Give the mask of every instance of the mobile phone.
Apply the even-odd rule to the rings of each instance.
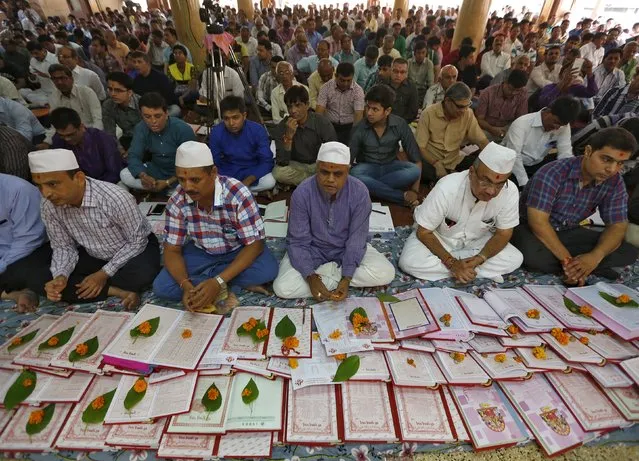
[[[166,206],[166,204],[155,204],[148,214],[150,216],[159,216],[163,214],[165,210]]]

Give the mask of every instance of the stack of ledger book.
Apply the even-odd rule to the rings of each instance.
[[[314,446],[367,442],[471,443],[476,451],[536,441],[547,456],[557,455],[619,428],[627,428],[639,420],[639,293],[623,285],[599,284],[582,288],[536,285],[487,291],[480,296],[448,288],[428,288],[375,297],[351,297],[339,303],[327,302],[304,308],[237,307],[229,317],[189,312],[148,304],[134,313],[99,310],[91,314],[70,311],[61,316],[43,314],[0,347],[0,452],[97,451],[127,449],[157,450],[159,458],[269,457],[274,446],[286,444]]]

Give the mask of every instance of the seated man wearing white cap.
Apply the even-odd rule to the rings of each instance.
[[[368,243],[369,220],[372,207],[368,190],[364,183],[349,174],[350,164],[350,150],[347,146],[338,142],[327,142],[320,147],[317,159],[316,174],[305,180],[297,187],[292,196],[287,241],[287,253],[281,263],[278,275],[273,285],[275,294],[282,298],[298,298],[311,296],[320,301],[332,300],[339,301],[346,298],[350,287],[369,287],[387,285],[394,279],[395,273],[393,265]]]
[[[114,184],[89,178],[82,172],[72,151],[64,149],[50,149],[29,153],[29,164],[33,181],[39,188],[42,194],[41,215],[53,250],[50,268],[53,279],[45,284],[42,291],[51,301],[88,302],[103,300],[108,296],[118,296],[127,309],[135,307],[140,303],[139,293],[149,288],[160,267],[159,244],[146,218],[140,211],[133,196]]]
[[[176,174],[180,184],[167,202],[164,247],[164,268],[154,282],[153,289],[158,296],[174,300],[182,300],[188,310],[204,310],[214,306],[220,311],[228,309],[238,302],[232,291],[240,288],[267,293],[262,285],[272,281],[277,274],[278,264],[264,242],[265,235],[264,226],[258,207],[249,189],[237,179],[218,175],[210,149],[206,144],[193,141],[188,141],[179,146],[176,153]]]
[[[509,179],[516,157],[515,151],[490,142],[481,153],[469,170],[450,174],[440,179],[421,205],[415,211],[414,215],[418,228],[407,240],[399,260],[399,267],[405,272],[418,278],[433,281],[451,277],[462,283],[469,283],[477,277],[488,278],[501,282],[502,276],[515,270],[522,264],[523,256],[514,246],[509,243],[514,229],[519,223],[518,201],[519,197],[518,189]]]

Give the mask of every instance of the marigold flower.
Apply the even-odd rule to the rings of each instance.
[[[463,362],[465,359],[465,353],[455,352],[451,354],[451,356],[455,362],[460,363],[458,362]]]
[[[338,339],[342,336],[342,332],[338,329],[337,329],[328,335],[330,339]]]
[[[286,348],[290,349],[294,349],[298,347],[299,345],[299,339],[295,337],[296,336],[286,337],[283,343]]]
[[[414,359],[410,358],[407,359],[407,364],[413,367],[414,368],[416,368],[416,365]]]
[[[320,340],[321,336],[320,336],[319,332],[313,332],[312,337],[312,339],[318,341],[316,340]]]
[[[33,381],[29,378],[25,378],[22,383],[23,387],[30,387],[33,383]]]
[[[523,361],[521,357],[517,356],[515,358],[514,356],[514,361],[518,363],[523,363]]]
[[[138,330],[140,333],[145,334],[145,335],[150,333],[152,328],[151,324],[147,321],[143,321],[138,327]]]
[[[145,380],[140,378],[141,379],[136,380],[136,381],[133,387],[134,391],[138,393],[144,392],[147,388],[147,384]]]
[[[363,316],[359,313],[355,313],[353,316],[352,321],[353,326],[358,327],[362,325],[363,324],[368,323],[368,318]]]
[[[447,313],[442,316],[441,316],[439,320],[446,323],[451,321],[452,317],[449,313]]]
[[[507,358],[506,354],[502,353],[498,354],[494,358],[496,362],[501,363],[505,362]]]
[[[587,345],[589,344],[589,338],[584,336],[585,337],[581,337],[579,340],[582,344]]]
[[[28,422],[32,425],[39,424],[42,422],[44,414],[44,410],[36,410],[32,412],[29,416]]]
[[[583,315],[588,317],[592,316],[592,309],[588,306],[584,305],[579,308],[579,312]]]
[[[242,324],[242,328],[246,331],[248,332],[252,330],[256,326],[249,322],[245,322]]]
[[[253,327],[257,326],[258,322],[258,320],[252,317],[250,317],[247,322],[252,327]]]
[[[59,340],[56,336],[52,336],[47,342],[48,346],[54,347],[55,346],[59,343]]]
[[[515,335],[519,333],[519,328],[515,325],[509,325],[507,329],[507,332],[512,335]]]
[[[105,400],[103,396],[99,396],[93,400],[91,404],[92,409],[97,410],[101,409],[104,405],[105,404]]]
[[[569,344],[571,336],[567,333],[562,333],[556,338],[559,343],[564,346]]]
[[[336,360],[341,361],[345,360],[346,358],[346,354],[338,354],[334,356]]]
[[[16,337],[11,341],[11,345],[14,346],[20,345],[22,342],[22,337]]]
[[[551,335],[556,338],[558,338],[563,332],[561,328],[553,328],[551,331]]]
[[[182,338],[187,339],[192,337],[192,331],[189,329],[187,328],[183,330],[181,334]]]
[[[540,314],[539,310],[535,309],[530,309],[526,312],[526,316],[529,318],[534,319],[538,319],[540,318]]]
[[[532,353],[534,357],[540,360],[545,360],[546,358],[546,352],[544,348],[542,347],[535,347],[534,349],[533,347]]]
[[[289,358],[288,361],[289,367],[292,369],[296,369],[298,366],[298,360],[295,358]]]
[[[260,339],[268,335],[269,334],[269,330],[265,328],[263,329],[257,330],[256,335],[258,339]]]
[[[252,394],[251,390],[245,388],[242,392],[242,397],[247,397],[251,395]]]
[[[81,343],[76,346],[75,351],[78,355],[82,356],[86,355],[88,351],[88,347],[85,343]]]
[[[623,294],[616,298],[616,302],[621,304],[625,304],[630,302],[631,300],[630,296],[626,294]]]
[[[207,392],[207,398],[212,401],[216,401],[219,396],[219,393],[214,387]]]

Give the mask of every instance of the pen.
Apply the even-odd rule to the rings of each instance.
[[[373,209],[372,208],[372,212],[378,213],[379,214],[386,215],[386,213],[385,212]]]

